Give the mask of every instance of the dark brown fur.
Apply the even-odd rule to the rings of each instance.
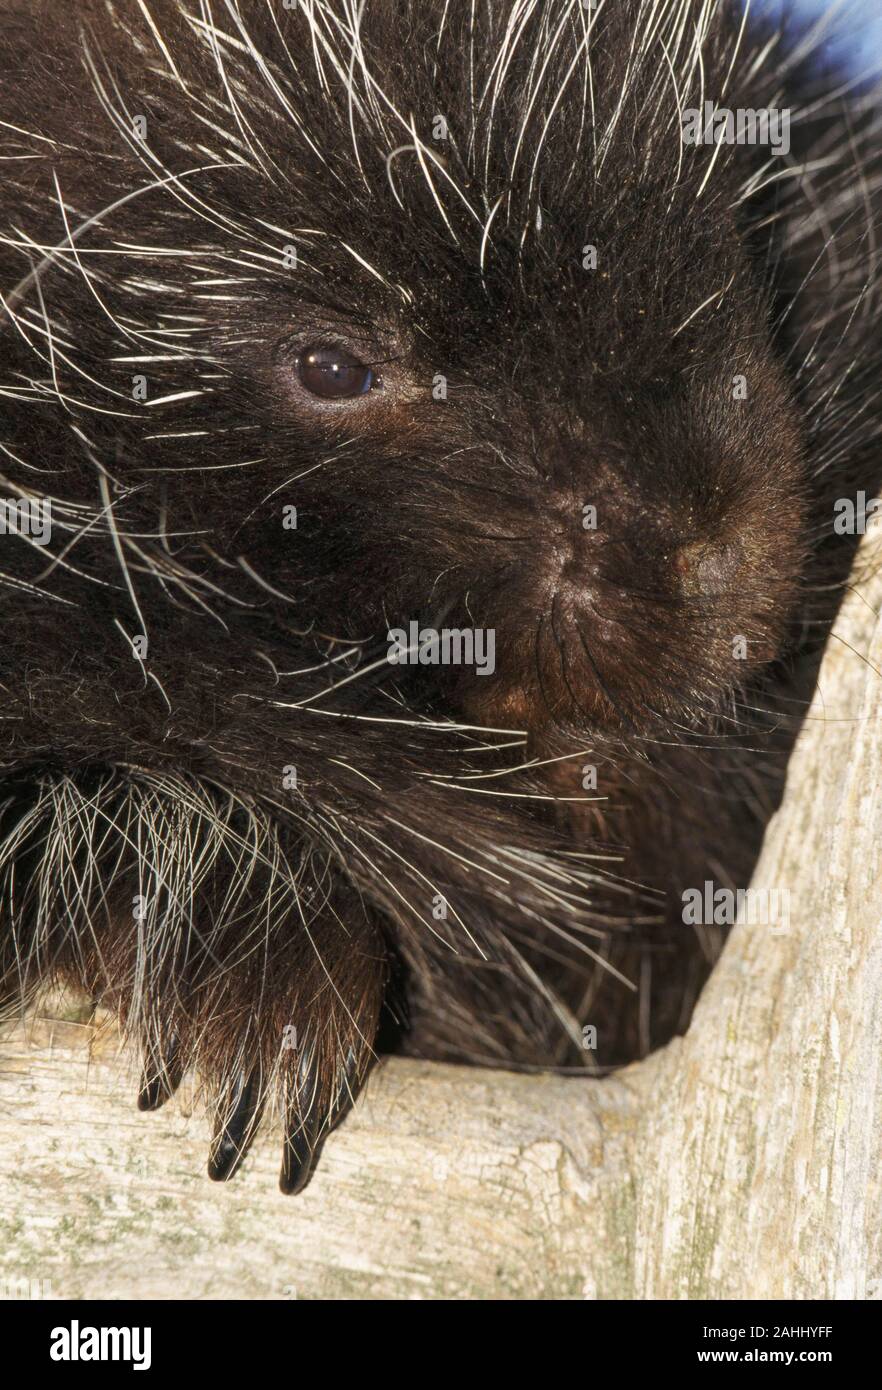
[[[226,5],[193,6],[193,24],[171,0],[136,3],[12,4],[2,4],[0,127],[8,157],[2,198],[0,494],[56,499],[51,546],[0,536],[4,922],[7,989],[15,998],[55,975],[116,1006],[146,1051],[142,1104],[157,1105],[193,1061],[218,1095],[215,1177],[235,1168],[266,1098],[280,1093],[289,1115],[284,1185],[302,1186],[321,1141],[367,1075],[386,993],[412,1052],[497,1065],[594,1065],[578,1044],[583,1024],[596,1024],[601,1066],[635,1057],[682,1027],[722,935],[681,925],[684,887],[746,884],[853,549],[832,532],[832,501],[874,485],[879,443],[878,161],[866,102],[833,98],[794,127],[790,167],[751,146],[683,149],[657,46],[632,59],[651,6],[608,2],[593,22],[591,91],[581,59],[588,13],[560,0],[535,8],[507,62],[495,69],[511,5],[367,4],[360,50],[385,91],[369,85],[344,31],[349,11],[242,4],[243,31]],[[730,107],[805,106],[837,79],[789,64],[785,35],[751,68],[768,35],[751,29],[737,48],[741,12],[721,4],[703,49],[705,92]],[[497,670],[388,665],[386,633],[409,624],[495,630]],[[297,354],[313,343],[343,344],[380,373],[383,388],[347,403],[311,400],[297,380]],[[438,160],[414,152],[408,121]],[[147,376],[146,403],[131,396],[136,373]],[[583,528],[584,505],[597,506],[597,530]],[[297,506],[297,530],[283,529],[284,506]],[[432,144],[439,112],[450,136]],[[698,74],[681,101],[699,102]]]

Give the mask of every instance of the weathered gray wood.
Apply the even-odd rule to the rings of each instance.
[[[237,1181],[217,1188],[204,1177],[208,1127],[192,1089],[155,1116],[136,1112],[134,1068],[106,1020],[102,1026],[41,1018],[13,1029],[0,1055],[0,1276],[49,1280],[56,1295],[90,1297],[865,1297],[882,1295],[882,862],[882,776],[878,747],[882,699],[882,578],[860,584],[840,616],[823,665],[819,691],[792,760],[784,806],[770,827],[753,886],[791,890],[791,930],[739,923],[698,1006],[689,1034],[652,1058],[603,1083],[519,1076],[394,1061],[374,1078],[358,1111],[328,1143],[321,1169],[304,1196],[287,1200],[276,1191],[279,1136],[265,1131]]]

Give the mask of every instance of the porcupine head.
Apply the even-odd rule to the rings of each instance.
[[[672,826],[679,813],[652,772],[658,748],[715,734],[736,692],[763,678],[787,645],[810,547],[809,386],[801,397],[779,333],[778,228],[796,194],[769,190],[775,154],[741,141],[684,139],[683,111],[774,107],[780,54],[727,3],[399,3],[82,0],[76,6],[2,3],[2,287],[3,666],[2,961],[11,998],[58,977],[114,1008],[144,1054],[141,1105],[157,1106],[194,1063],[217,1109],[209,1172],[232,1173],[267,1103],[285,1111],[283,1186],[296,1190],[369,1071],[387,991],[408,994],[414,1051],[500,1065],[582,1063],[581,1023],[607,975],[619,1009],[632,988],[615,944],[664,921],[674,869],[647,826]],[[855,276],[845,255],[818,334],[841,332]],[[790,303],[794,342],[809,313]]]

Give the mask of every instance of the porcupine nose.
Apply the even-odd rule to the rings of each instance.
[[[712,598],[732,591],[743,571],[745,558],[744,548],[739,540],[715,541],[705,540],[689,542],[676,548],[673,552],[660,546],[654,549],[641,545],[627,545],[621,542],[613,548],[613,563],[609,560],[604,564],[604,551],[598,537],[587,554],[580,550],[563,565],[562,578],[589,597],[601,577],[614,580],[614,571],[620,567],[632,575],[646,575],[647,566],[655,570],[660,581],[666,571],[673,574],[675,582],[685,597]]]
[[[711,598],[731,590],[736,583],[743,567],[744,550],[739,540],[722,542],[700,541],[688,543],[677,550],[673,558],[673,566],[683,593],[688,596]]]

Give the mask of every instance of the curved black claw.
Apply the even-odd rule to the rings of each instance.
[[[218,1100],[216,1127],[209,1155],[208,1174],[213,1181],[226,1181],[234,1175],[246,1154],[257,1128],[261,1107],[259,1072],[256,1068],[250,1072],[239,1071]]]
[[[309,1182],[321,1149],[321,1142],[309,1127],[298,1119],[290,1119],[283,1146],[283,1158],[279,1181],[280,1190],[287,1195],[293,1195],[303,1190]]]
[[[176,1092],[182,1078],[183,1070],[179,1053],[178,1039],[171,1034],[167,1039],[153,1042],[144,1061],[137,1101],[138,1108],[144,1112],[158,1109]]]
[[[350,1050],[340,1089],[329,1113],[322,1114],[318,1107],[318,1072],[311,1053],[300,1063],[296,1092],[289,1105],[279,1184],[281,1191],[288,1195],[294,1195],[304,1190],[311,1178],[327,1137],[339,1124],[351,1108],[360,1088],[355,1053]]]

